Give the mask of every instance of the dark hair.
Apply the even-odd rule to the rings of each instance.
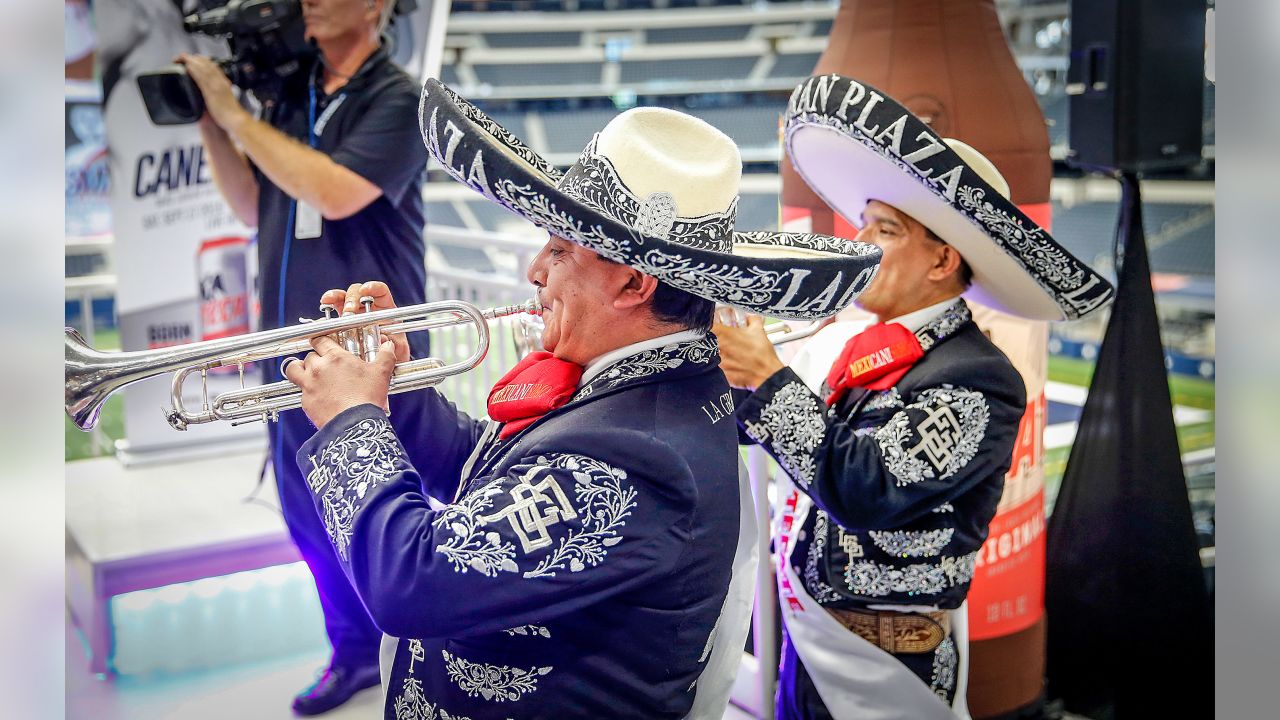
[[[656,319],[663,322],[677,324],[686,329],[707,331],[711,327],[715,303],[670,285],[659,280],[652,299],[652,311]]]
[[[651,311],[657,321],[676,324],[686,329],[708,331],[711,327],[715,308],[714,302],[680,289],[658,280],[652,299]],[[604,256],[596,254],[601,260],[614,264],[623,264]]]
[[[969,289],[972,283],[973,273],[971,268],[965,259],[961,255],[960,264],[958,270],[958,275],[964,289]],[[930,229],[922,225],[927,237],[937,242],[945,245],[948,244]]]

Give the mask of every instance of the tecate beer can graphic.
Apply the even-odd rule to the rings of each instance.
[[[200,340],[212,340],[247,333],[250,329],[249,306],[251,288],[249,284],[246,257],[247,239],[243,237],[224,237],[202,241],[197,253],[197,273],[200,297]]]

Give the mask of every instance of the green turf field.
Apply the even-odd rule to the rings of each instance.
[[[1169,383],[1174,404],[1211,411],[1210,419],[1205,422],[1179,426],[1177,429],[1181,453],[1215,447],[1216,422],[1212,415],[1215,409],[1215,385],[1213,381],[1178,375],[1171,378]],[[1075,359],[1050,356],[1048,364],[1048,376],[1051,381],[1087,386],[1091,379],[1094,367],[1092,362]],[[1045,450],[1045,478],[1046,500],[1051,507],[1069,458],[1070,446]]]
[[[111,454],[114,440],[124,438],[123,395],[115,395],[108,399],[101,412],[97,428],[91,433],[80,431],[68,418],[65,422],[64,436],[65,440],[64,459],[73,460]],[[120,346],[118,329],[96,330],[93,345],[97,350],[118,350]]]

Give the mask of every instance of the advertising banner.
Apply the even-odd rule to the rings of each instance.
[[[65,235],[70,238],[105,236],[111,232],[111,218],[109,200],[110,179],[100,91],[93,81],[68,79],[65,86]]]
[[[111,182],[110,198],[117,277],[117,313],[123,350],[146,350],[247,331],[252,282],[248,279],[250,232],[238,222],[215,188],[196,124],[161,127],[151,124],[136,84],[137,74],[167,67],[181,52],[196,52],[216,57],[226,57],[225,42],[187,34],[182,28],[182,13],[196,10],[168,0],[97,0],[98,59],[103,85],[105,127]],[[225,423],[198,425],[181,434],[169,427],[161,410],[171,406],[169,375],[137,383],[124,390],[126,439],[117,444],[118,455],[126,462],[157,460],[176,453],[221,452],[227,442],[255,444],[265,440],[260,426],[232,427]],[[240,385],[239,373],[209,376],[209,397]],[[199,408],[204,394],[195,378],[183,392],[187,403]],[[246,383],[258,383],[257,373],[246,376]]]

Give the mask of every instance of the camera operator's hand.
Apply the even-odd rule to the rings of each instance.
[[[219,66],[207,57],[183,53],[175,60],[186,67],[188,74],[196,84],[202,93],[206,107],[206,115],[202,122],[209,120],[234,135],[238,126],[252,119],[250,113],[241,106],[233,91],[231,83]]]

